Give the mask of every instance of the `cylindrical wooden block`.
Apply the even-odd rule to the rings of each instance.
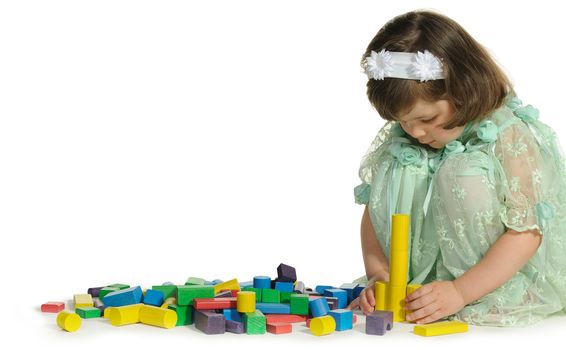
[[[375,311],[385,311],[387,306],[387,297],[388,283],[384,281],[379,281],[375,282]]]
[[[140,322],[140,311],[142,304],[134,304],[130,305],[117,307],[110,307],[106,308],[105,313],[105,317],[109,319],[112,325],[116,326],[120,326],[124,325],[133,324]]]
[[[256,293],[251,291],[241,291],[237,293],[237,311],[241,313],[252,312],[256,311]]]
[[[321,336],[329,334],[335,331],[336,327],[336,322],[332,316],[326,315],[327,316],[316,317],[311,319],[310,324],[310,329],[313,334],[317,336]]]
[[[78,314],[66,311],[62,311],[58,313],[56,321],[58,326],[68,332],[73,332],[79,329],[81,325],[82,321]]]
[[[390,284],[388,294],[389,299],[388,306],[388,310],[386,311],[391,311],[393,314],[393,322],[401,322],[405,320],[404,300],[406,296],[406,286],[400,286],[402,287],[394,286]]]
[[[392,217],[392,234],[390,254],[390,277],[389,284],[395,286],[406,286],[407,282],[408,262],[408,252],[409,230],[409,215],[403,214],[394,214]]]
[[[175,327],[177,322],[177,313],[172,310],[154,306],[148,305],[144,305],[140,307],[139,315],[139,319],[141,323],[169,329]]]
[[[414,292],[422,286],[423,285],[417,284],[408,284],[406,288],[406,294],[408,295]],[[406,315],[411,313],[413,311],[409,310],[405,310]]]

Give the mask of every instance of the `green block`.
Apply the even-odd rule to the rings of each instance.
[[[76,314],[78,314],[81,318],[85,319],[101,317],[101,313],[100,309],[93,307],[79,307],[75,309]]]
[[[189,277],[185,283],[185,285],[205,285],[205,280],[201,278],[193,277]]]
[[[290,296],[290,312],[291,314],[302,315],[308,315],[309,311],[309,296],[305,294],[297,294],[295,293]]]
[[[291,292],[280,292],[280,302],[283,303],[290,303],[290,296],[295,293]]]
[[[215,294],[214,293],[214,287],[206,285],[207,286],[195,285],[182,285],[177,287],[177,305],[183,306],[192,305],[195,298],[213,298]]]
[[[177,315],[177,322],[176,326],[191,325],[193,324],[193,318],[192,320],[193,311],[193,307],[191,306],[187,306],[169,305],[168,308],[175,311]]]
[[[177,294],[177,286],[175,285],[160,285],[158,286],[152,286],[151,289],[161,291],[164,293],[164,300],[170,297],[175,297]]]
[[[113,284],[106,287],[114,288],[118,288],[116,289],[120,290],[126,289],[130,288],[130,285],[124,284]]]
[[[110,293],[116,291],[120,290],[119,288],[113,287],[105,287],[101,289],[99,293],[99,299],[102,300],[103,300],[104,296],[105,296]]]
[[[281,303],[280,299],[281,299],[279,290],[271,289],[263,289],[262,292],[262,302],[267,303]]]
[[[246,287],[241,290],[243,291],[251,291],[256,293],[256,303],[260,303],[262,299],[262,289],[260,288]]]
[[[243,318],[245,329],[247,334],[266,334],[266,318],[264,314],[260,310],[256,310],[256,311],[248,313],[243,313]]]

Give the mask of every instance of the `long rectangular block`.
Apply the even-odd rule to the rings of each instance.
[[[65,302],[54,302],[50,301],[41,305],[41,311],[44,312],[53,313],[57,313],[64,310],[65,306]]]
[[[464,322],[456,321],[444,321],[435,323],[419,325],[415,325],[413,332],[418,335],[425,336],[434,336],[450,334],[466,332],[468,331],[468,324]]]
[[[237,321],[233,320],[226,320],[226,331],[229,332],[233,333],[240,334],[244,333],[245,331],[244,323],[242,322]]]
[[[196,328],[207,334],[221,334],[225,333],[226,328],[226,324],[224,316],[210,311],[202,310],[195,310],[195,321],[194,323]]]
[[[95,307],[80,307],[75,309],[75,311],[80,317],[84,319],[93,318],[97,318],[101,316],[101,310]]]
[[[268,323],[270,322],[266,323],[266,328],[267,332],[275,334],[280,334],[291,333],[292,331],[292,325],[289,323]]]
[[[298,315],[276,314],[267,314],[266,317],[266,322],[269,323],[293,323],[306,322],[307,316],[303,315]]]
[[[261,311],[262,313],[267,314],[290,314],[290,305],[288,304],[272,303],[256,303],[256,309]]]
[[[227,297],[225,298],[197,298],[193,299],[193,305],[196,310],[206,310],[227,309],[233,309],[237,307],[237,298],[231,297]]]
[[[133,287],[112,292],[104,296],[103,301],[106,306],[112,306],[116,307],[141,303],[143,297],[142,292],[140,285],[135,287]]]
[[[189,305],[193,306],[193,300],[196,298],[213,298],[215,294],[214,287],[209,285],[184,285],[178,286],[177,293],[177,304],[183,306]]]
[[[176,297],[177,295],[177,286],[175,285],[156,285],[151,287],[152,290],[162,291],[164,295],[164,299],[167,299],[171,297]]]

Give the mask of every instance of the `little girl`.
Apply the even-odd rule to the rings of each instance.
[[[563,156],[554,130],[538,120],[538,110],[518,99],[509,80],[486,51],[457,23],[443,15],[426,11],[415,11],[393,18],[374,37],[363,56],[362,65],[368,77],[367,96],[381,117],[389,121],[379,132],[362,161],[359,173],[362,183],[354,189],[356,203],[366,205],[361,224],[361,239],[366,275],[355,282],[366,282],[367,286],[348,308],[360,307],[367,315],[375,306],[374,281],[388,279],[388,262],[392,213],[410,214],[409,283],[424,285],[405,299],[409,322],[428,323],[447,317],[479,325],[504,326],[521,326],[534,323],[552,314],[566,311],[566,175]]]

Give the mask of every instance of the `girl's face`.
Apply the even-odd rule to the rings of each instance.
[[[418,99],[414,107],[407,114],[403,115],[398,118],[400,124],[404,131],[424,145],[439,149],[443,147],[448,143],[458,138],[464,130],[465,126],[456,127],[452,129],[446,130],[439,126],[446,123],[452,119],[455,113],[454,107],[446,100],[439,100],[435,102],[428,102],[421,99]]]

